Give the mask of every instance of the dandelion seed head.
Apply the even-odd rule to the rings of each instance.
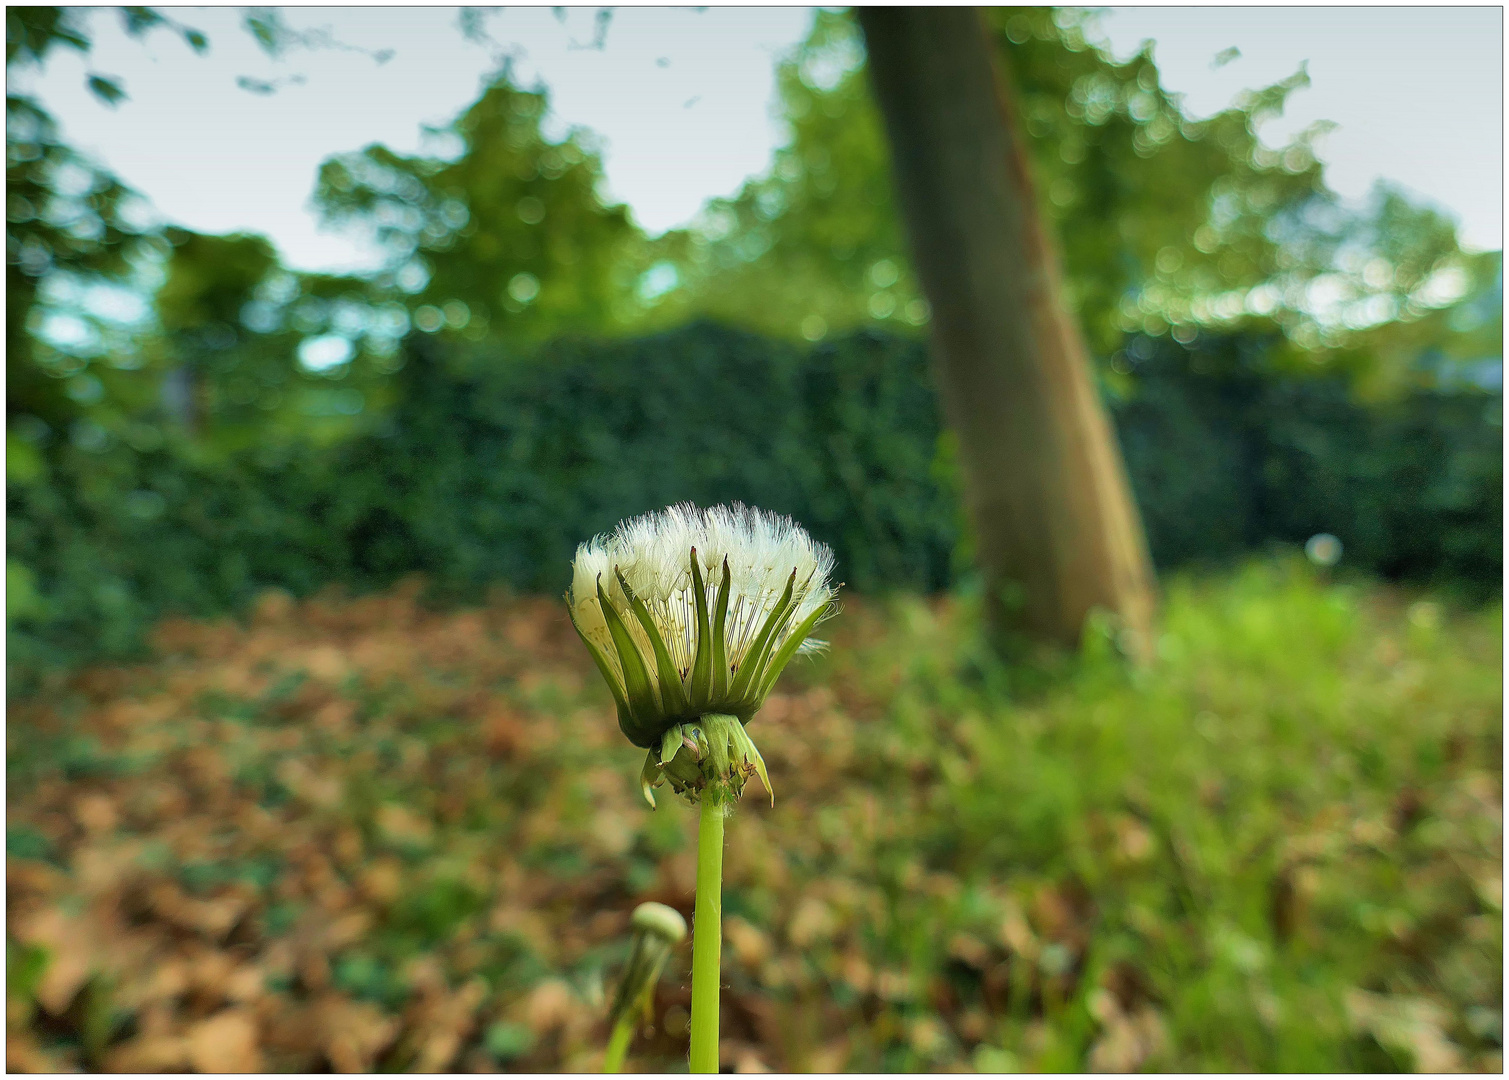
[[[686,502],[622,522],[616,530],[580,545],[576,553],[568,602],[580,634],[597,652],[621,691],[626,685],[623,662],[599,600],[599,587],[645,665],[657,702],[672,713],[680,700],[688,716],[701,704],[746,714],[758,706],[778,670],[749,675],[747,693],[732,700],[697,700],[691,683],[700,648],[696,568],[701,579],[704,606],[712,619],[727,573],[727,612],[722,626],[728,685],[746,663],[767,664],[784,649],[809,654],[822,646],[806,637],[831,611],[836,591],[831,581],[834,554],[788,517],[737,504],[704,509]],[[654,643],[634,611],[633,597],[642,603],[682,686],[664,687],[656,664]],[[768,643],[760,646],[768,623]]]

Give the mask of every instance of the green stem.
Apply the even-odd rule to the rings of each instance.
[[[704,790],[699,828],[697,883],[694,916],[691,1027],[689,1064],[691,1073],[717,1073],[719,1069],[718,1027],[719,1020],[721,930],[721,881],[725,806],[708,790]]]
[[[603,1073],[621,1073],[627,1049],[631,1040],[634,1026],[633,1009],[618,1020],[612,1032],[605,1055],[602,1069]]]

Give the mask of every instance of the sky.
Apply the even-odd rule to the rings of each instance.
[[[1185,111],[1202,117],[1220,110],[1244,89],[1269,85],[1293,74],[1304,61],[1313,85],[1294,93],[1284,116],[1264,126],[1263,141],[1276,146],[1317,121],[1328,120],[1340,125],[1319,144],[1328,184],[1343,197],[1362,198],[1381,175],[1454,213],[1461,220],[1464,239],[1480,251],[1502,248],[1503,108],[1503,15],[1501,7],[1372,7],[1160,8],[1111,8],[1100,23],[1118,59],[1125,59],[1150,38],[1164,87],[1185,93]],[[1215,57],[1232,46],[1241,54],[1217,67]]]
[[[595,9],[508,8],[485,17],[486,42],[463,38],[455,8],[283,8],[287,22],[297,30],[325,30],[338,47],[290,49],[271,59],[240,26],[240,8],[169,8],[173,17],[208,34],[210,51],[201,57],[168,30],[128,39],[112,11],[89,15],[94,47],[89,57],[58,49],[44,70],[12,82],[36,93],[60,121],[64,136],[148,197],[164,218],[203,232],[253,231],[270,236],[287,265],[304,270],[345,271],[376,267],[382,256],[357,234],[323,230],[308,200],[322,159],[380,141],[401,154],[445,148],[424,136],[423,127],[446,124],[473,101],[506,54],[525,86],[542,80],[552,95],[547,134],[583,125],[603,138],[607,195],[626,202],[640,226],[655,234],[691,220],[707,199],[734,193],[747,177],[764,171],[785,134],[775,115],[775,62],[807,35],[812,8],[615,8],[600,40]],[[1333,189],[1359,199],[1380,176],[1401,184],[1459,219],[1465,242],[1478,249],[1501,248],[1502,120],[1502,12],[1496,8],[1204,8],[1108,8],[1100,21],[1110,50],[1124,59],[1151,37],[1166,89],[1186,94],[1186,111],[1203,116],[1225,107],[1239,91],[1286,78],[1306,60],[1313,85],[1291,97],[1292,109],[1261,133],[1272,146],[1321,118],[1340,125],[1319,146]],[[120,77],[131,97],[112,110],[83,89],[89,71]],[[272,94],[248,91],[237,80],[276,84]],[[1241,55],[1217,67],[1215,56],[1233,46]]]

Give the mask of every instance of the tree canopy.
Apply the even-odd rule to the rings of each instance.
[[[1123,64],[1094,43],[1093,14],[1070,9],[1006,8],[987,12],[1030,145],[1039,197],[1061,243],[1070,295],[1095,353],[1109,360],[1128,332],[1167,333],[1186,343],[1203,330],[1282,329],[1290,362],[1342,364],[1362,377],[1399,379],[1421,342],[1447,329],[1438,315],[1393,343],[1401,325],[1416,322],[1493,283],[1498,256],[1463,253],[1450,221],[1384,187],[1365,208],[1347,208],[1327,186],[1314,147],[1326,126],[1311,127],[1286,147],[1271,149],[1258,137],[1263,121],[1281,114],[1288,96],[1309,84],[1305,72],[1246,94],[1231,107],[1201,122],[1186,117],[1179,96],[1163,89],[1149,46]],[[864,76],[862,44],[849,14],[820,10],[811,37],[778,71],[782,108],[792,135],[767,174],[749,182],[735,198],[711,202],[695,227],[660,241],[685,284],[667,303],[772,333],[812,338],[863,323],[918,326],[928,317],[907,264],[896,221],[879,122]]]
[[[44,107],[19,91],[7,94],[8,328],[11,431],[34,441],[51,431],[88,442],[116,436],[143,443],[178,434],[220,448],[338,437],[382,414],[401,355],[396,343],[411,329],[477,343],[499,364],[557,336],[618,336],[709,318],[791,339],[817,340],[864,324],[917,334],[930,318],[904,252],[860,39],[850,14],[819,9],[809,38],[778,66],[779,105],[791,134],[768,170],[732,198],[711,201],[691,227],[649,238],[603,197],[601,153],[592,133],[578,129],[555,141],[540,130],[550,102],[544,89],[519,87],[505,64],[483,94],[415,156],[378,146],[330,158],[320,169],[314,198],[327,221],[375,236],[389,255],[380,272],[344,277],[290,272],[255,236],[207,237],[166,225],[110,171],[67,146]],[[991,9],[991,28],[1029,140],[1036,189],[1061,245],[1068,291],[1109,387],[1130,393],[1136,358],[1122,347],[1131,332],[1188,342],[1201,333],[1241,331],[1272,337],[1267,362],[1278,368],[1346,371],[1363,394],[1384,395],[1461,371],[1496,353],[1502,322],[1498,255],[1464,253],[1448,219],[1383,188],[1368,207],[1348,208],[1326,187],[1312,128],[1286,147],[1269,149],[1258,131],[1306,81],[1303,71],[1197,123],[1163,87],[1148,49],[1120,64],[1096,43],[1093,15],[1072,9]],[[55,48],[90,49],[75,9],[25,8],[7,13],[7,67],[35,67]],[[154,9],[121,11],[133,34],[165,29],[202,51],[205,37]],[[252,17],[247,29],[274,51],[289,33],[273,11]],[[95,71],[89,85],[104,100],[130,108],[125,84]],[[110,315],[135,295],[138,318]]]
[[[516,88],[504,73],[453,124],[430,133],[460,149],[452,158],[402,156],[380,145],[329,160],[321,167],[315,199],[326,219],[367,227],[390,251],[390,266],[377,278],[379,285],[408,296],[418,328],[478,340],[492,332],[502,339],[538,341],[561,333],[600,334],[631,325],[637,313],[625,300],[632,295],[634,270],[642,256],[643,239],[622,206],[606,205],[599,193],[603,170],[592,135],[579,129],[557,144],[545,139],[539,126],[548,104],[546,94]]]

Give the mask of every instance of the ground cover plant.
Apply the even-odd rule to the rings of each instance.
[[[756,733],[778,800],[743,799],[725,861],[722,1063],[737,1070],[1159,1069],[1168,1070],[1497,1070],[1501,1064],[1501,610],[1461,608],[1444,596],[1322,576],[1302,562],[1276,557],[1219,575],[1170,578],[1157,666],[1130,674],[1094,628],[1073,662],[999,668],[982,652],[971,599],[846,599],[828,655],[792,664],[760,713]],[[649,812],[636,780],[643,755],[619,735],[612,701],[555,598],[497,596],[469,611],[427,611],[414,583],[366,598],[264,596],[243,623],[171,621],[159,626],[150,663],[87,669],[9,708],[7,1062],[13,1070],[596,1069],[608,1038],[608,995],[628,952],[630,913],[650,899],[691,915],[697,816],[670,800]],[[672,956],[625,1068],[685,1068],[691,955],[684,945]]]

